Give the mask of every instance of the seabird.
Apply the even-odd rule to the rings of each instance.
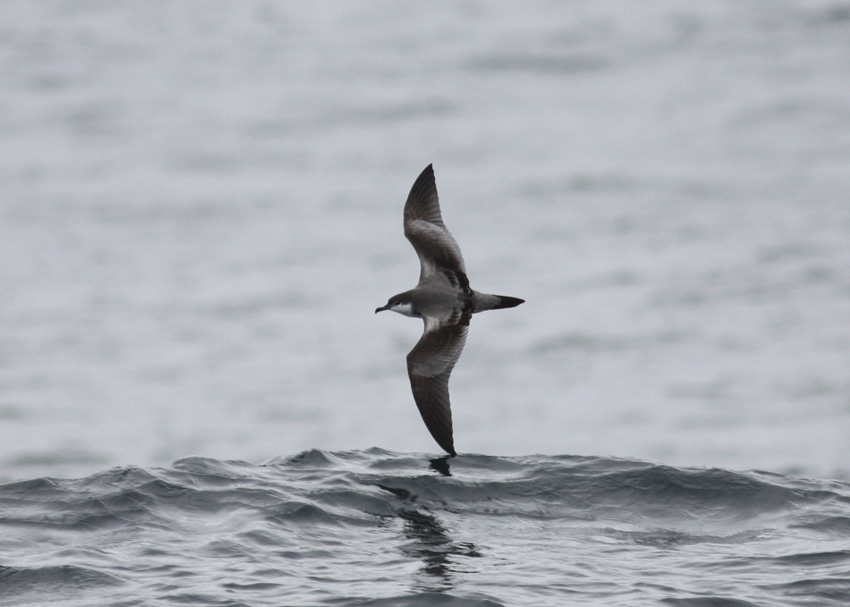
[[[471,289],[459,246],[446,227],[441,216],[433,168],[430,164],[421,173],[412,187],[404,208],[404,234],[414,247],[420,262],[419,282],[415,288],[391,297],[385,306],[377,308],[375,312],[387,310],[424,320],[424,334],[407,356],[408,373],[415,402],[429,431],[441,448],[451,455],[455,455],[448,384],[450,375],[464,348],[471,314],[488,310],[515,307],[525,301],[519,298],[481,293]]]

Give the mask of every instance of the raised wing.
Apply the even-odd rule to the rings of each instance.
[[[436,321],[425,319],[425,331],[419,341],[407,356],[408,372],[414,399],[427,428],[440,447],[452,455],[456,455],[453,443],[453,431],[448,384],[451,373],[464,348],[467,334],[470,311],[458,311],[453,324],[440,324]]]
[[[416,180],[410,191],[404,210],[404,233],[416,251],[421,264],[420,281],[440,270],[447,270],[465,274],[465,266],[459,246],[447,229],[442,220],[432,165],[428,165]]]

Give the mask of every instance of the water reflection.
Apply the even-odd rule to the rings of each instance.
[[[383,489],[391,493],[405,503],[396,513],[403,523],[402,531],[408,542],[399,547],[404,555],[422,562],[414,587],[420,591],[446,591],[454,588],[454,574],[463,570],[458,565],[459,557],[480,557],[481,554],[472,542],[456,542],[450,531],[433,512],[424,507],[413,507],[419,496],[403,488],[378,485]],[[451,456],[447,456],[430,460],[430,468],[445,476],[451,476],[448,460]]]
[[[454,585],[453,574],[459,571],[456,562],[458,557],[481,557],[474,544],[467,542],[455,542],[446,527],[431,513],[410,509],[401,509],[398,514],[404,522],[403,533],[410,543],[402,546],[401,550],[405,555],[422,561],[422,565],[418,572],[416,585],[418,590],[429,591],[443,591],[451,589]]]
[[[447,455],[437,458],[431,459],[429,462],[429,467],[430,469],[448,477],[452,476],[450,470],[449,459],[455,456]]]

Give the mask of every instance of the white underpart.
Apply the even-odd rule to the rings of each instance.
[[[414,316],[412,307],[411,303],[401,303],[397,304],[390,308],[390,310],[406,316]]]

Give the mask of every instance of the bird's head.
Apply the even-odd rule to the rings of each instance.
[[[387,310],[393,311],[406,316],[419,317],[420,315],[416,312],[414,310],[411,298],[408,294],[399,294],[390,298],[385,306],[377,308],[374,313]]]

